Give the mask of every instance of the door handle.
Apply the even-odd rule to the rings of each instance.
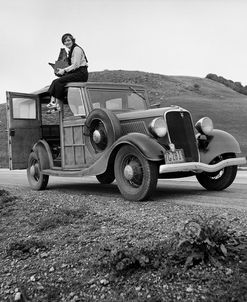
[[[10,136],[14,136],[15,134],[15,129],[9,129],[9,134]]]

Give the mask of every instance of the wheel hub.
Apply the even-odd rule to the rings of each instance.
[[[35,164],[31,166],[30,169],[30,175],[35,178],[36,177],[39,175],[39,169],[38,164]]]
[[[30,174],[33,178],[35,174],[35,167],[33,164],[30,168]]]
[[[127,180],[133,184],[131,185],[140,185],[142,181],[143,173],[142,175],[142,170],[140,164],[136,159],[134,161],[133,159],[128,163],[127,163],[124,169],[124,175]]]
[[[100,143],[101,139],[101,134],[99,130],[95,130],[93,133],[93,140],[96,144]]]
[[[126,165],[124,169],[124,175],[127,180],[129,180],[133,179],[134,175],[134,171],[131,165]]]

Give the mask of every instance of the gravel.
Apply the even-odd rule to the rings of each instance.
[[[112,249],[149,247],[162,242],[168,242],[177,230],[182,228],[187,220],[198,215],[204,216],[221,215],[225,217],[239,236],[247,234],[247,220],[246,211],[241,210],[204,207],[193,205],[182,205],[173,201],[157,202],[153,201],[141,202],[130,202],[114,196],[96,196],[91,194],[83,195],[63,189],[58,190],[34,191],[20,187],[6,187],[0,188],[0,219],[1,223],[0,236],[0,301],[64,301],[69,302],[86,301],[229,301],[233,298],[237,301],[246,301],[247,293],[247,285],[241,280],[246,280],[247,270],[247,257],[243,251],[238,261],[224,263],[218,268],[208,265],[200,264],[187,271],[180,266],[160,266],[156,269],[147,267],[119,274],[106,265],[102,265],[102,259],[110,260],[106,256],[106,249]]]

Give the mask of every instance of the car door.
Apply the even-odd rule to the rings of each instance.
[[[32,147],[41,137],[41,119],[39,99],[38,95],[21,93],[11,92],[7,92],[7,115],[8,137],[8,145],[9,167],[11,169],[23,169],[27,168],[28,157],[30,153]]]

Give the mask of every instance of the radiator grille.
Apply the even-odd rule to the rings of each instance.
[[[166,118],[171,142],[175,145],[176,149],[183,149],[185,155],[186,161],[198,161],[198,152],[196,139],[192,122],[189,112],[181,112],[173,111],[166,113]]]
[[[125,135],[132,132],[136,132],[146,134],[148,134],[148,132],[145,125],[144,121],[139,121],[135,122],[123,122],[121,123],[122,135]]]

